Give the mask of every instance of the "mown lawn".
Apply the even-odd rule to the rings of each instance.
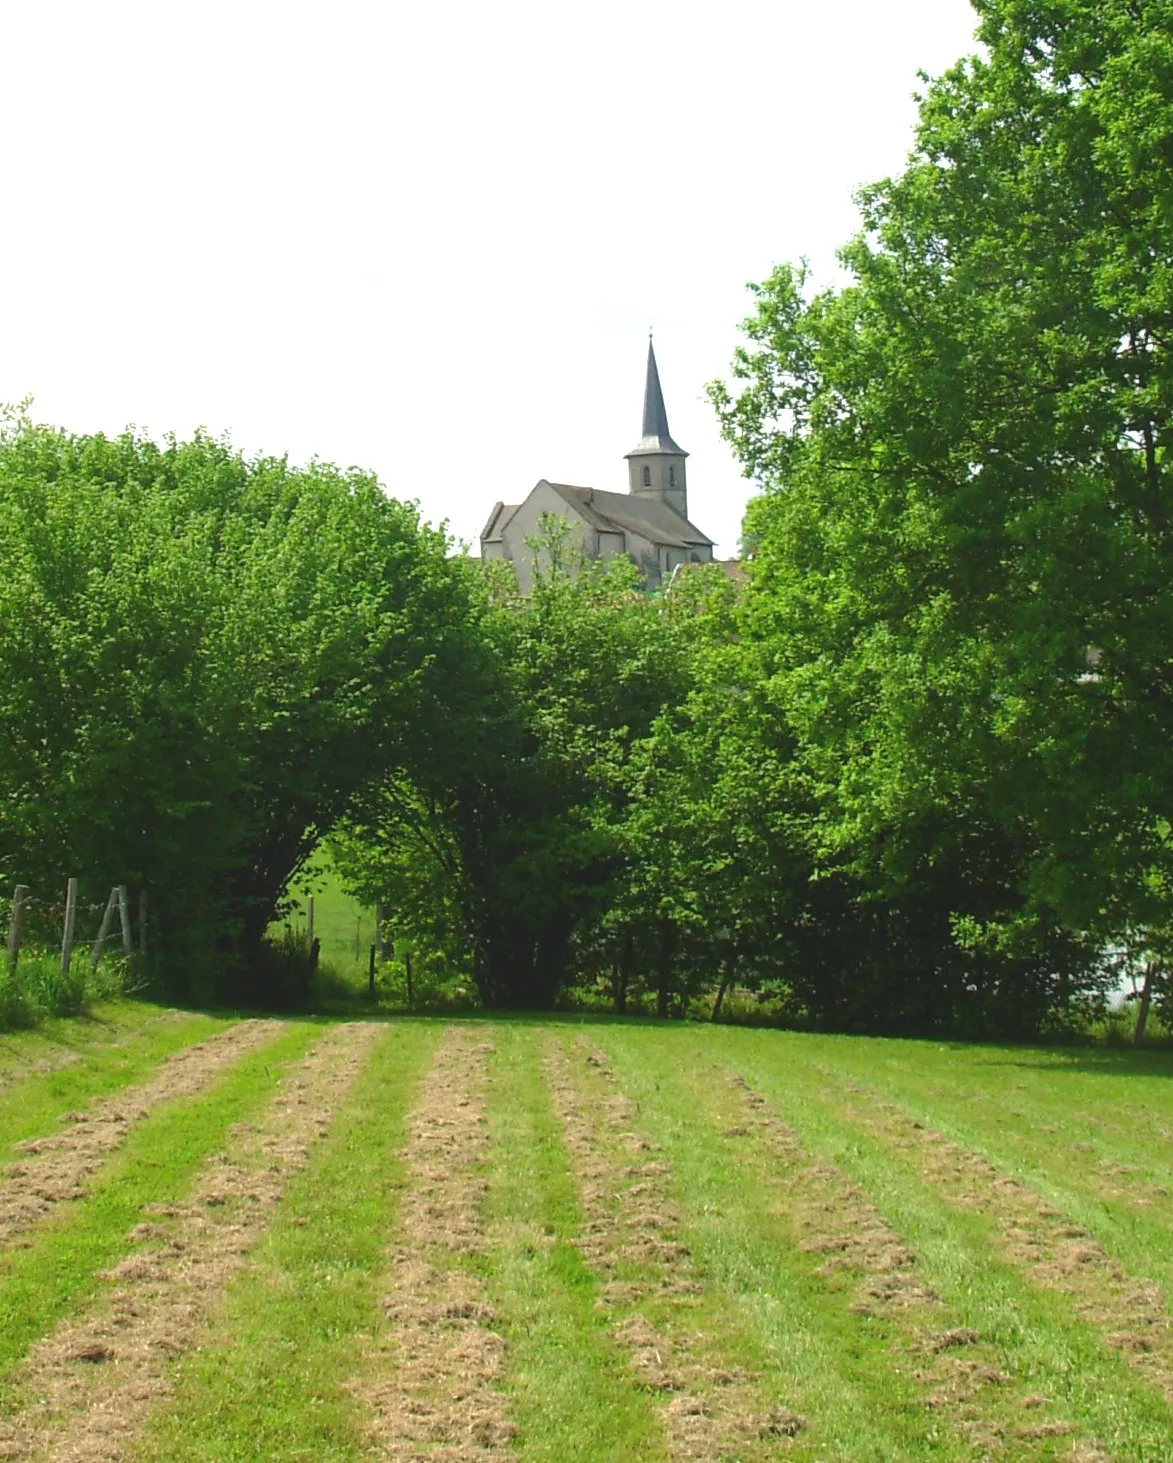
[[[623,1020],[375,1020],[334,1084],[315,1057],[338,1024],[292,1021],[210,1073],[197,1092],[154,1106],[135,1097],[189,1045],[231,1030],[231,1022],[125,1005],[86,1025],[7,1038],[0,1052],[0,1334],[0,1457],[64,1456],[85,1441],[86,1457],[211,1460],[329,1459],[726,1460],[1173,1459],[1173,1058],[1168,1053],[957,1046]],[[125,1131],[44,1218],[18,1202],[84,1156],[88,1121],[123,1095]],[[194,1292],[184,1279],[196,1257],[215,1281]],[[247,1175],[269,1174],[260,1212]]]

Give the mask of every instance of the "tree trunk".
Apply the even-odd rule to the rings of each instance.
[[[667,921],[661,921],[659,951],[658,974],[657,1011],[658,1017],[665,1018],[669,1015],[669,1005],[671,970],[671,924]]]
[[[1144,1038],[1151,1004],[1152,992],[1157,969],[1157,961],[1150,960],[1146,965],[1144,977],[1133,1040],[1135,1044],[1140,1044]]]
[[[725,995],[730,981],[729,968],[725,965],[722,969],[722,974],[710,1020],[715,1023],[720,1013]]]
[[[629,929],[624,935],[619,956],[613,967],[613,980],[614,1006],[617,1014],[625,1014],[627,1010],[627,995],[630,978],[633,953],[633,937]]]

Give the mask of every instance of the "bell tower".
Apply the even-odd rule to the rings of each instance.
[[[629,466],[629,486],[631,494],[637,497],[662,501],[687,520],[686,459],[688,454],[671,438],[652,340],[649,332],[649,341],[643,415],[643,435],[634,449],[625,456]]]

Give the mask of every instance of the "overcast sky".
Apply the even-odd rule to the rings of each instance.
[[[673,435],[689,451],[690,517],[732,553],[749,488],[720,439],[702,388],[727,367],[748,302],[744,284],[803,254],[823,280],[833,276],[835,249],[854,229],[853,188],[899,169],[911,141],[917,68],[936,74],[972,47],[973,14],[966,0],[783,0],[695,5],[646,0],[557,3],[318,3],[0,0],[0,134],[6,139],[0,257],[0,401],[34,395],[36,417],[78,430],[227,431],[241,448],[360,465],[474,542],[495,499],[518,501],[539,478],[625,490],[624,456],[639,434],[647,327],[652,324]]]

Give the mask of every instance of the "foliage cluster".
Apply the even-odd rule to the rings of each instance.
[[[471,599],[468,564],[448,558],[446,535],[421,525],[413,507],[390,500],[369,473],[244,456],[207,435],[158,445],[130,432],[117,439],[68,435],[10,412],[0,431],[0,510],[5,526],[5,569],[0,588],[0,875],[42,894],[62,888],[67,873],[82,876],[83,898],[120,883],[149,889],[151,951],[171,979],[202,995],[248,995],[249,971],[291,876],[370,776],[429,757],[444,698],[463,683]]]
[[[812,294],[802,269],[781,268],[761,287],[735,367],[736,393],[713,391],[727,438],[764,491],[752,506],[746,530],[756,550],[754,632],[769,645],[806,770],[821,792],[813,830],[820,864],[841,868],[888,900],[931,882],[964,881],[945,901],[958,952],[995,970],[1026,951],[1041,954],[1062,995],[1085,984],[1100,950],[1132,952],[1160,986],[1169,943],[1173,750],[1170,446],[1173,438],[1173,7],[1165,0],[978,0],[983,55],[960,63],[925,91],[915,150],[903,175],[863,191],[863,232],[841,253],[850,284]]]
[[[804,267],[782,266],[757,291],[730,383],[711,388],[724,435],[759,491],[747,516],[748,586],[700,565],[649,595],[626,562],[572,562],[567,538],[548,531],[532,596],[523,602],[509,578],[483,577],[365,473],[243,457],[204,435],[187,443],[69,436],[14,419],[0,439],[0,506],[9,536],[0,605],[0,874],[56,887],[71,865],[98,886],[148,884],[169,969],[189,950],[213,951],[235,988],[274,998],[283,956],[256,957],[293,876],[327,833],[351,893],[389,908],[388,932],[427,990],[467,983],[487,1006],[547,1007],[574,990],[678,1012],[703,989],[767,992],[793,1018],[848,1029],[1023,1036],[1086,1018],[1128,967],[1145,971],[1144,1009],[1168,1001],[1173,950],[1173,481],[1173,0],[977,0],[982,51],[925,87],[915,148],[904,172],[861,193],[862,230],[841,252],[847,283],[815,292]]]
[[[459,783],[426,799],[402,780],[377,786],[333,841],[335,862],[358,896],[388,909],[386,935],[395,942],[433,951],[436,969],[466,976],[489,1006],[547,1007],[566,997],[682,1015],[702,992],[720,1002],[729,985],[768,996],[794,1020],[868,1030],[1024,1033],[1076,1015],[1101,978],[1058,934],[997,951],[958,940],[958,917],[1002,915],[1012,906],[1016,867],[995,832],[955,825],[956,852],[908,869],[898,889],[822,853],[826,791],[819,789],[789,714],[789,682],[777,667],[777,645],[757,635],[758,590],[738,588],[716,566],[696,566],[661,594],[643,594],[627,561],[562,563],[552,525],[551,568],[536,575],[531,599],[522,602],[499,582],[482,627],[497,660],[496,693],[474,709]]]
[[[126,961],[105,961],[95,967],[88,959],[74,960],[68,976],[63,974],[59,952],[32,951],[25,949],[15,969],[0,963],[0,1032],[33,1026],[48,1017],[77,1015],[100,1003],[126,994],[130,985],[130,973]]]
[[[405,792],[360,826],[356,846],[399,849],[402,919],[432,919],[489,1002],[549,1003],[566,985],[607,979],[621,1008],[630,990],[650,988],[665,1011],[704,982],[774,988],[794,1016],[871,1030],[1025,1034],[1078,1019],[1100,1006],[1124,963],[1142,962],[1157,997],[1165,990],[1173,851],[1169,453],[1173,428],[1173,9],[1168,0],[979,0],[981,52],[926,87],[915,149],[903,174],[862,193],[863,230],[841,253],[848,284],[813,293],[803,267],[782,267],[759,288],[731,385],[712,388],[725,435],[760,491],[746,523],[752,582],[742,595],[700,572],[658,597],[640,596],[622,569],[593,567],[541,576],[528,606],[500,601],[484,623],[498,659],[496,709],[470,735],[463,783],[441,797]]]

